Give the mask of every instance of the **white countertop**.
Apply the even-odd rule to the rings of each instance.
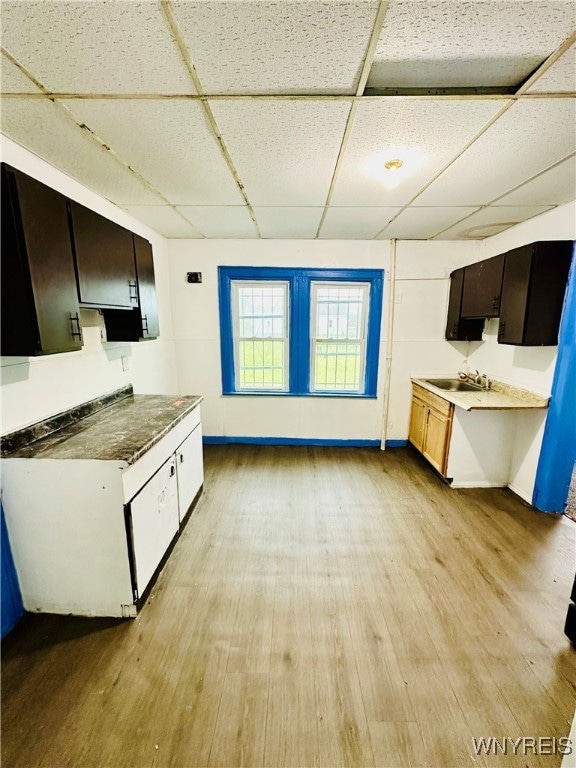
[[[444,390],[429,383],[424,378],[411,378],[412,382],[467,411],[476,410],[497,410],[544,409],[548,407],[549,399],[535,393],[496,381],[491,381],[491,389],[485,390],[460,392]],[[442,378],[437,374],[428,377],[437,379]],[[458,378],[453,376],[448,378]]]

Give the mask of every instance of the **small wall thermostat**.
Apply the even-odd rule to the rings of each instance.
[[[202,273],[200,272],[188,272],[187,275],[187,282],[190,283],[202,283]]]

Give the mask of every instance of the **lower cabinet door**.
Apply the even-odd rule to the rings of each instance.
[[[176,451],[180,521],[184,518],[190,506],[203,482],[203,468],[202,435],[201,425],[198,425]]]
[[[451,427],[451,418],[433,409],[429,409],[428,412],[423,450],[423,454],[429,461],[441,474],[445,475],[446,471],[448,451],[448,445]]]
[[[178,502],[178,493],[175,458],[171,457],[158,471],[134,498],[130,504],[136,579],[138,596],[142,595],[179,527]]]
[[[419,451],[423,450],[425,426],[426,426],[427,406],[420,400],[414,397],[412,401],[410,421],[409,432],[409,440]]]

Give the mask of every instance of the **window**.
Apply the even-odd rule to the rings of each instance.
[[[219,280],[223,394],[262,393],[266,394],[376,396],[377,377],[383,285],[383,270],[344,270],[219,267]]]

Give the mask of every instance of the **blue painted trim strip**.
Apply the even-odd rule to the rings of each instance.
[[[203,443],[209,445],[234,444],[268,445],[311,446],[350,447],[380,447],[380,440],[358,439],[326,439],[304,438],[278,437],[225,436],[211,436],[203,435]]]
[[[408,444],[408,440],[403,440],[397,439],[399,440],[386,440],[385,443],[385,447],[388,448],[393,448],[406,447]]]
[[[548,411],[533,493],[532,504],[540,511],[562,513],[566,505],[572,473],[576,459],[576,441],[575,437],[576,413],[576,312],[576,244],[575,244],[565,297],[559,333],[558,352],[555,369],[550,404]]]

